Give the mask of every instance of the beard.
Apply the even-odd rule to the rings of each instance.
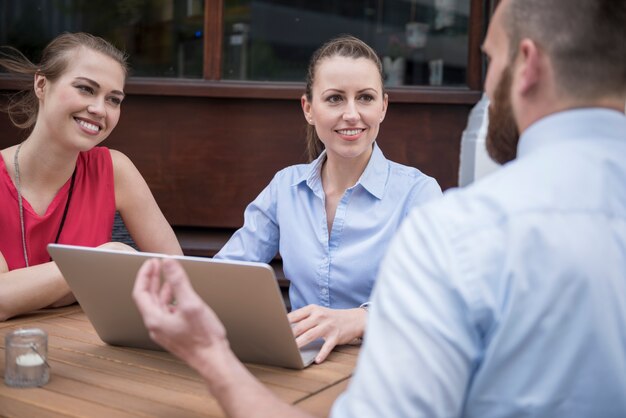
[[[494,96],[489,106],[489,122],[486,140],[486,146],[488,154],[493,160],[500,164],[508,163],[516,158],[519,134],[512,108],[511,99],[512,73],[510,66],[507,66],[503,72],[502,77],[495,89]]]

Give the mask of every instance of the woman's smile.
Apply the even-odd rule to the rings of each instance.
[[[351,128],[347,129],[342,129],[334,131],[337,132],[342,139],[349,141],[354,141],[360,138],[365,131],[367,129],[361,128]]]

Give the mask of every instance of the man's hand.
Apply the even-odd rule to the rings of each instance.
[[[216,315],[194,291],[183,268],[176,260],[170,259],[159,260],[153,259],[145,262],[138,273],[133,292],[133,298],[138,307],[151,338],[163,347],[196,368],[200,368],[209,351],[217,345],[228,345],[225,328]],[[160,278],[162,272],[164,280],[162,286]]]

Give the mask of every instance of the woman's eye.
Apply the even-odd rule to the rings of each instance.
[[[327,100],[328,102],[333,103],[337,103],[341,101],[342,99],[340,95],[332,95],[327,98]]]
[[[370,102],[375,100],[373,96],[368,94],[367,94],[360,96],[360,100],[366,102]]]
[[[93,94],[94,91],[93,88],[90,87],[85,85],[78,85],[77,88],[79,91],[90,94]]]
[[[112,104],[116,106],[120,106],[123,100],[117,97],[112,97],[108,99]]]

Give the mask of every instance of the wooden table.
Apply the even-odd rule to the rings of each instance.
[[[101,341],[78,305],[65,308],[41,311],[0,323],[0,373],[4,379],[4,336],[15,328],[37,327],[47,331],[49,340],[48,362],[51,366],[50,382],[43,387],[23,389],[7,387],[2,379],[0,383],[0,416],[37,418],[56,417],[192,417],[224,416],[215,399],[211,396],[199,375],[185,364],[168,353],[137,349],[108,346]],[[299,371],[273,367],[248,364],[248,369],[280,398],[319,416],[326,416],[334,400],[346,387],[355,366],[359,348],[354,346],[343,346],[336,349],[324,363]]]

